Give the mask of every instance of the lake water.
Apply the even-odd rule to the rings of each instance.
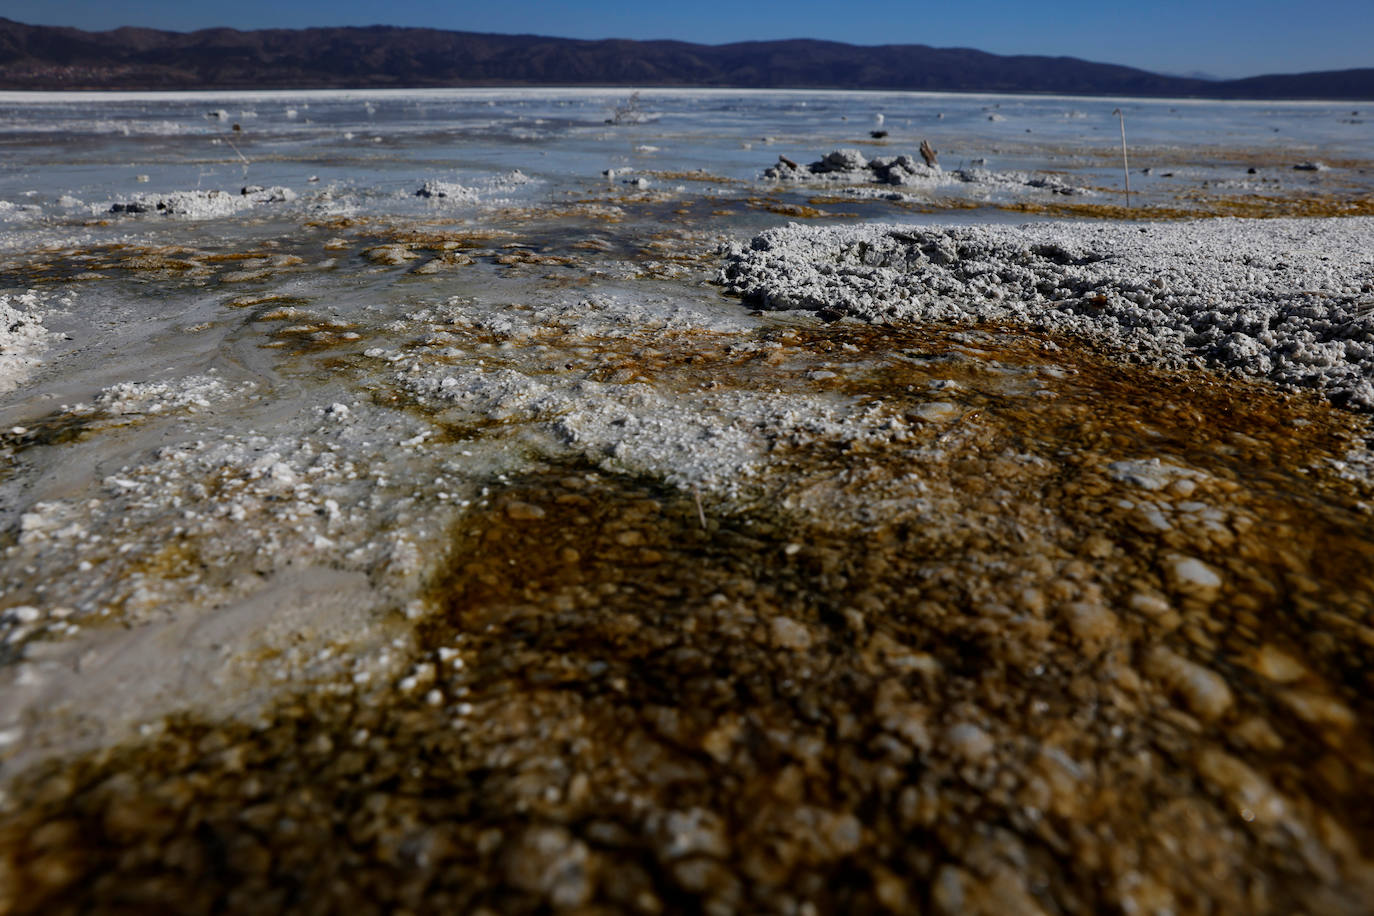
[[[1136,167],[1176,172],[1176,181],[1137,175],[1137,189],[1244,179],[1249,165],[1292,186],[1315,178],[1291,173],[1291,166],[1308,159],[1365,159],[1374,145],[1374,119],[1346,105],[1311,103],[1234,103],[942,94],[770,91],[646,91],[633,107],[623,90],[501,90],[95,94],[0,93],[0,143],[5,161],[0,176],[0,201],[42,207],[51,218],[64,212],[57,200],[66,194],[98,206],[139,190],[135,176],[146,173],[153,189],[235,188],[244,181],[305,189],[309,176],[345,189],[373,212],[417,213],[411,194],[422,180],[438,178],[464,183],[516,168],[541,183],[519,197],[543,201],[560,193],[599,191],[603,169],[626,167],[674,172],[696,170],[750,182],[781,153],[803,163],[835,148],[856,146],[871,154],[913,152],[923,138],[936,148],[946,169],[981,161],[988,169],[1049,170],[1069,174],[1085,184],[1119,187],[1119,127],[1112,110],[1122,108]],[[649,123],[606,125],[619,108],[640,114]],[[889,131],[880,145],[868,133],[878,129]],[[1357,183],[1365,186],[1374,179],[1367,171]]]

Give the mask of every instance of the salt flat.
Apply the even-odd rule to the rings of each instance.
[[[70,913],[156,903],[181,910],[756,911],[1365,911],[1374,879],[1367,853],[1374,592],[1370,428],[1374,271],[1369,126],[1337,106],[1132,102],[1134,206],[1121,196],[1111,100],[845,93],[536,91],[0,97],[0,582],[0,909]],[[852,174],[767,171],[858,150]],[[937,167],[915,166],[922,138],[940,151]],[[908,153],[901,175],[868,163]]]

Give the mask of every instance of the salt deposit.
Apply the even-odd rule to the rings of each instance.
[[[209,376],[191,376],[179,380],[147,382],[125,382],[102,389],[88,410],[115,416],[158,414],[178,410],[207,409],[230,396],[230,388],[220,379]],[[254,386],[250,383],[241,390],[250,390]]]
[[[1055,100],[800,93],[646,93],[614,127],[602,123],[621,92],[516,90],[14,99],[0,128],[22,167],[0,173],[0,196],[44,211],[0,223],[1,359],[0,417],[0,911],[98,911],[153,895],[164,909],[251,912],[299,898],[331,911],[448,909],[757,912],[1367,912],[1374,872],[1356,838],[1370,835],[1368,609],[1374,607],[1371,418],[1274,387],[1303,385],[1361,407],[1371,270],[1368,220],[1004,225],[1007,211],[1108,212],[1054,191],[1116,180],[1095,102]],[[1325,213],[1363,208],[1365,135],[1321,109],[1139,102],[1165,143],[1146,153],[1154,202]],[[750,142],[833,149],[878,110],[894,136],[924,124],[955,171],[870,149],[836,152],[824,170],[761,184]],[[1283,186],[1248,181],[1241,149],[1200,148],[1196,124],[1283,163]],[[1310,145],[1270,135],[1299,112]],[[220,122],[259,111],[232,146]],[[1309,175],[1287,167],[1318,154],[1336,167]],[[921,226],[937,208],[968,228]],[[112,217],[114,200],[149,209]],[[987,123],[997,104],[1015,129]]]
[[[484,201],[494,205],[509,203],[508,199],[495,197],[500,194],[507,194],[536,180],[516,169],[482,179],[473,185],[435,179],[426,181],[415,192],[415,196],[428,199],[460,204],[473,204]]]
[[[768,309],[804,309],[872,321],[1009,322],[1036,329],[1075,334],[1116,347],[1126,358],[1167,366],[1206,366],[1270,380],[1286,387],[1319,389],[1338,404],[1374,410],[1374,219],[1354,218],[1342,220],[1227,220],[1174,223],[1031,224],[1017,227],[917,228],[899,226],[809,227],[793,225],[765,231],[748,244],[729,247],[719,280],[731,290]]]
[[[43,326],[44,313],[39,294],[34,291],[14,295],[0,295],[0,394],[9,391],[24,382],[42,363],[40,357],[55,335]]]
[[[908,154],[868,158],[858,149],[847,148],[833,151],[815,162],[802,166],[787,157],[780,157],[778,163],[764,171],[763,179],[782,182],[803,182],[830,185],[878,184],[907,189],[948,189],[964,185],[993,190],[1041,190],[1062,195],[1085,194],[1091,191],[1071,185],[1060,176],[1034,174],[1018,171],[995,171],[984,168],[957,169],[949,171]]]
[[[228,217],[257,205],[289,202],[297,199],[296,193],[289,188],[279,187],[244,186],[237,195],[220,190],[185,190],[156,194],[143,194],[126,201],[111,203],[109,212],[115,214],[157,214],[188,219],[204,220]]]
[[[15,223],[30,221],[42,215],[42,208],[34,204],[18,204],[0,199],[0,222]]]
[[[851,402],[826,397],[780,399],[765,392],[699,391],[688,399],[662,390],[634,371],[612,380],[552,380],[561,352],[547,347],[552,340],[610,335],[632,348],[651,319],[656,335],[681,331],[720,331],[741,326],[737,321],[717,319],[690,309],[656,310],[615,298],[600,298],[496,317],[478,313],[462,298],[412,315],[394,329],[440,327],[448,334],[488,336],[521,347],[519,361],[492,352],[478,364],[435,364],[415,357],[432,348],[442,355],[454,338],[424,335],[406,351],[368,350],[370,357],[398,365],[391,382],[451,423],[525,423],[553,452],[568,450],[612,471],[654,475],[683,488],[699,487],[724,498],[736,498],[750,490],[750,480],[761,468],[772,442],[795,435],[832,436],[854,441],[890,435],[892,419],[883,411],[855,411]],[[738,353],[758,352],[757,345],[736,344]]]

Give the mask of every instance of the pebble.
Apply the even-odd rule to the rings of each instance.
[[[543,519],[546,515],[546,509],[530,503],[518,501],[512,501],[505,506],[506,516],[515,521],[529,521]]]
[[[385,265],[396,265],[403,264],[409,261],[418,259],[420,255],[400,245],[374,247],[365,251],[364,256],[374,263]]]
[[[1209,600],[1215,598],[1222,584],[1222,579],[1210,566],[1195,558],[1174,554],[1165,559],[1165,567],[1168,580],[1172,588],[1179,593],[1204,600]]]
[[[1128,460],[1113,462],[1107,466],[1107,475],[1116,480],[1131,484],[1147,491],[1158,491],[1167,487],[1172,483],[1178,483],[1188,479],[1194,472],[1156,458],[1140,460]]]
[[[1242,820],[1267,826],[1281,823],[1288,815],[1288,804],[1270,783],[1241,761],[1218,750],[1206,749],[1198,757],[1197,768],[1201,776],[1216,789],[1226,795]]]
[[[982,727],[972,723],[960,723],[951,727],[946,733],[945,744],[954,755],[968,762],[980,762],[989,756],[995,748],[994,740]]]
[[[1354,727],[1357,721],[1355,714],[1343,703],[1333,697],[1306,690],[1291,689],[1279,693],[1281,701],[1302,720],[1316,726],[1329,726],[1341,731],[1346,731]]]
[[[909,416],[913,419],[929,422],[938,422],[948,420],[960,415],[961,409],[953,403],[946,401],[933,401],[921,405],[910,412]]]
[[[530,893],[540,895],[556,908],[565,909],[583,906],[591,898],[593,887],[590,866],[591,853],[586,844],[574,838],[564,827],[540,826],[527,829],[505,856],[505,876],[512,886]]]
[[[959,916],[968,912],[966,905],[966,888],[970,881],[970,876],[964,870],[952,865],[943,865],[937,873],[931,887],[931,901],[937,913]]]
[[[1215,672],[1191,661],[1162,646],[1157,646],[1146,655],[1145,672],[1181,697],[1192,712],[1206,720],[1215,720],[1224,715],[1233,705],[1233,695],[1225,680]]]
[[[1256,651],[1252,663],[1254,670],[1264,677],[1274,682],[1287,684],[1299,680],[1308,674],[1307,669],[1296,659],[1271,644],[1265,644]]]
[[[1232,734],[1245,744],[1257,750],[1271,753],[1282,749],[1284,745],[1282,738],[1278,735],[1267,721],[1259,717],[1251,717],[1243,722],[1233,730]]]
[[[698,807],[683,811],[670,811],[657,825],[657,831],[664,837],[659,853],[665,860],[670,860],[699,855],[725,859],[731,852],[725,824],[719,816],[706,809]]]
[[[773,644],[781,648],[797,651],[804,651],[810,648],[812,640],[809,630],[806,626],[791,618],[780,616],[770,619],[770,632]]]
[[[1157,594],[1144,592],[1134,592],[1128,602],[1131,608],[1152,619],[1157,620],[1170,613],[1172,609],[1167,600]]]
[[[1085,648],[1092,652],[1099,651],[1119,634],[1119,625],[1116,615],[1100,604],[1093,602],[1081,601],[1071,603],[1065,606],[1064,611],[1070,631]]]

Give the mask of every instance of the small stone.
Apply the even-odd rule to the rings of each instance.
[[[1129,607],[1152,619],[1159,619],[1170,613],[1171,607],[1165,599],[1157,594],[1144,592],[1136,592],[1129,598]]]
[[[1333,727],[1341,731],[1350,730],[1356,723],[1356,717],[1349,707],[1332,697],[1310,691],[1296,690],[1286,690],[1279,695],[1284,704],[1302,720],[1312,725]]]
[[[1251,717],[1236,728],[1233,733],[1241,742],[1256,750],[1267,752],[1274,752],[1282,749],[1284,742],[1267,721],[1259,717]]]
[[[827,812],[819,821],[817,828],[818,838],[832,857],[838,858],[854,854],[861,848],[863,837],[863,826],[859,818],[849,812],[835,813]]]
[[[1036,615],[1043,615],[1048,605],[1044,594],[1040,589],[1033,587],[1027,587],[1020,592],[1020,602],[1026,610]]]
[[[905,884],[896,874],[881,866],[872,866],[871,877],[875,895],[879,903],[890,912],[899,913],[912,911],[911,904]]]
[[[917,407],[908,414],[909,418],[926,422],[938,422],[952,419],[960,413],[960,409],[953,403],[946,401],[932,401]]]
[[[770,619],[770,632],[773,644],[779,647],[795,651],[804,651],[810,648],[812,641],[809,631],[805,625],[787,617],[781,616]]]
[[[931,901],[937,913],[954,916],[968,912],[965,905],[970,877],[964,870],[952,865],[945,865],[940,867],[931,886]]]
[[[1252,668],[1262,676],[1277,683],[1289,683],[1299,680],[1308,674],[1307,669],[1296,659],[1271,644],[1265,644],[1257,650],[1252,661]]]
[[[728,761],[732,754],[735,743],[743,731],[743,722],[738,716],[726,716],[717,725],[704,735],[701,741],[701,746],[713,759],[722,764]]]
[[[973,723],[960,723],[949,729],[945,737],[945,743],[954,755],[968,762],[978,762],[986,758],[994,749],[995,745],[993,740],[984,729]]]
[[[1109,610],[1099,603],[1082,601],[1065,605],[1064,612],[1070,631],[1083,646],[1091,651],[1098,651],[1117,636],[1119,628],[1116,616]]]
[[[1165,565],[1166,575],[1170,584],[1177,592],[1192,597],[1208,600],[1215,598],[1222,583],[1220,576],[1209,566],[1198,559],[1175,554],[1166,558]]]
[[[1139,487],[1148,491],[1160,491],[1179,479],[1193,476],[1196,472],[1162,461],[1157,458],[1141,460],[1126,460],[1114,462],[1107,466],[1107,473],[1112,479]]]
[[[662,858],[669,860],[701,855],[724,859],[730,855],[731,849],[724,821],[713,812],[702,808],[693,808],[686,811],[672,811],[658,825],[658,831],[664,840],[659,852]]]
[[[1036,780],[1043,788],[1045,795],[1042,804],[1059,816],[1072,819],[1080,817],[1086,800],[1084,784],[1090,774],[1083,766],[1059,747],[1044,746],[1034,762],[1033,772]]]
[[[1204,780],[1226,796],[1243,820],[1272,826],[1282,821],[1289,811],[1286,802],[1270,783],[1239,760],[1218,750],[1208,749],[1198,757],[1197,767]]]
[[[583,906],[590,899],[593,888],[590,872],[590,853],[588,847],[562,827],[532,827],[524,832],[505,857],[505,875],[510,884],[518,889],[545,897],[554,907],[562,909]]]
[[[1173,482],[1168,488],[1171,493],[1180,497],[1186,497],[1191,495],[1196,491],[1197,487],[1195,481],[1185,478],[1181,478]]]
[[[518,521],[526,521],[542,519],[546,516],[546,511],[539,506],[519,501],[512,501],[506,505],[505,510],[506,514],[510,519]]]
[[[1153,649],[1146,658],[1146,672],[1181,697],[1189,708],[1200,717],[1210,720],[1219,718],[1229,710],[1233,703],[1233,695],[1226,683],[1219,675],[1209,669],[1188,660],[1164,647],[1160,646]]]
[[[1113,553],[1115,546],[1111,539],[1096,533],[1087,538],[1084,542],[1081,549],[1084,554],[1095,559],[1105,559]]]
[[[364,256],[374,263],[386,265],[396,265],[403,264],[408,261],[417,259],[421,256],[400,245],[377,246],[365,251]]]

